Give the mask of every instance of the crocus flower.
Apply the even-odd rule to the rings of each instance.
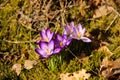
[[[84,36],[85,32],[85,28],[82,28],[82,25],[80,24],[79,23],[77,27],[76,25],[73,29],[74,31],[71,35],[71,37],[78,40],[82,40],[84,42],[91,42],[91,40],[89,38],[85,37]]]
[[[54,41],[52,40],[49,42],[40,41],[39,44],[40,47],[34,50],[40,55],[41,58],[47,58],[54,54],[59,53],[61,49],[62,48],[55,48],[54,45]]]
[[[53,37],[54,33],[49,31],[51,30],[48,28],[48,29],[40,31],[41,41],[44,41],[49,42]]]
[[[58,34],[56,35],[55,44],[56,44],[55,47],[59,47],[64,48],[64,47],[69,45],[72,39],[67,37],[66,35],[62,35],[62,36]]]
[[[74,22],[69,23],[71,24],[66,24],[66,26],[64,28],[63,34],[68,36],[72,36],[70,35],[75,31],[73,30],[74,26]]]

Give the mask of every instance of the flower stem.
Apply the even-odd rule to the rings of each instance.
[[[77,61],[80,61],[78,57],[76,57],[76,56],[66,45],[67,50],[77,59],[79,60]]]

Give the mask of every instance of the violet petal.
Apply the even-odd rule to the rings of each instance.
[[[75,27],[74,24],[73,20],[70,24],[71,29],[72,28]]]
[[[40,42],[40,48],[44,50],[44,49],[48,48],[48,46],[46,42]]]
[[[65,30],[68,34],[71,30],[70,26],[67,24],[66,23]]]
[[[81,40],[84,42],[91,42],[91,40],[89,38],[85,37],[81,37]]]
[[[41,31],[40,34],[42,39],[45,40],[47,39],[47,36],[45,32],[43,31]]]
[[[50,32],[50,31],[49,27],[46,31],[47,39],[48,37],[49,41],[51,40],[54,34],[54,32]]]
[[[67,40],[66,44],[67,46],[71,43],[72,39],[68,39],[70,40]]]
[[[80,33],[81,31],[82,33],[82,25],[81,24],[77,24],[79,25],[77,26]]]
[[[48,44],[48,48],[51,50],[55,49],[54,48],[54,41],[52,39]]]
[[[56,48],[53,52],[53,54],[59,53],[61,50],[61,48]]]
[[[84,27],[81,32],[81,36],[84,36],[86,29]]]
[[[40,56],[47,57],[47,55],[45,51],[39,48],[35,49],[35,50]]]
[[[57,39],[61,41],[62,39],[62,35],[61,37],[58,33],[57,35]]]
[[[63,34],[67,35],[67,32],[65,28],[63,31]]]
[[[47,37],[51,36],[50,29],[48,29],[50,28],[46,29],[46,33]]]

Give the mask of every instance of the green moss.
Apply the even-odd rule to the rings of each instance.
[[[100,63],[102,60],[106,55],[106,54],[102,52],[94,51],[93,53],[92,51],[92,55],[93,56],[89,57],[89,59],[84,62],[83,63],[83,67],[88,70],[92,70],[96,72],[97,74],[99,69]]]
[[[81,63],[77,60],[71,60],[70,62],[66,67],[65,72],[72,72],[77,71],[81,69]]]
[[[0,63],[0,79],[3,80],[17,80],[17,76],[11,69],[11,65],[7,65],[1,62]]]

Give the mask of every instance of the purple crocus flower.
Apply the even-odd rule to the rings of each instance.
[[[71,35],[71,37],[78,40],[82,40],[84,42],[91,42],[91,40],[89,38],[85,37],[84,36],[85,32],[85,28],[82,28],[82,25],[80,24],[79,23],[77,27],[76,25],[73,29],[74,31]]]
[[[54,45],[54,41],[52,40],[49,42],[40,41],[39,44],[40,47],[34,50],[40,55],[41,58],[47,58],[54,54],[59,53],[61,49],[62,48],[55,48]]]
[[[65,25],[63,34],[68,36],[72,36],[70,35],[74,32],[73,27],[74,29],[74,22],[69,23],[71,24],[66,24],[66,27]]]
[[[40,33],[41,40],[39,41],[36,41],[35,44],[39,45],[39,42],[41,41],[50,42],[48,41],[52,40],[53,36],[54,36],[54,32],[50,32],[50,29],[49,28],[45,30],[41,30]]]
[[[54,32],[50,32],[50,31],[49,27],[48,29],[40,31],[41,41],[44,41],[48,42],[53,38]]]
[[[55,47],[59,47],[64,48],[64,47],[69,45],[72,39],[67,37],[66,35],[62,35],[62,36],[58,34],[56,35],[55,44],[56,44]]]

